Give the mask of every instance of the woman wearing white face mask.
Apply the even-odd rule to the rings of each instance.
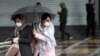
[[[17,15],[16,15],[11,19],[15,22],[15,26],[14,37],[12,40],[14,40],[11,42],[13,42],[9,49],[8,48],[8,53],[7,51],[6,56],[17,56],[18,53],[18,56],[32,56],[32,53],[30,44],[33,38],[32,31],[32,27],[29,25],[25,24],[25,20],[23,19],[23,15],[19,14]]]
[[[34,26],[33,33],[34,34],[36,39],[37,39],[37,44],[35,46],[35,51],[34,56],[38,56],[39,53],[39,56],[55,56],[55,51],[56,41],[54,37],[54,32],[55,32],[53,24],[51,22],[51,17],[48,13],[44,13],[41,18],[41,22],[39,24],[35,24]]]

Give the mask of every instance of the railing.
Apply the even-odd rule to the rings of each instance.
[[[3,42],[0,42],[0,46],[8,45],[11,44],[11,41],[7,41]]]
[[[0,42],[0,56],[5,56],[5,54],[10,46],[11,45],[11,41],[7,41],[11,38],[6,39],[4,42]]]

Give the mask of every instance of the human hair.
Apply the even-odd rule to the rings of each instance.
[[[59,4],[62,8],[66,8],[66,4],[63,2],[62,2]]]
[[[91,0],[87,0],[90,2],[91,2]]]
[[[48,13],[44,13],[41,18],[41,21],[45,21],[44,20],[48,18],[46,17],[50,17],[50,21],[51,19],[51,15]]]
[[[11,20],[15,21],[17,18],[21,20],[25,20],[23,19],[24,17],[25,16],[21,14],[17,14],[13,16],[12,16]]]
[[[37,2],[36,5],[41,5],[41,3],[39,2]]]

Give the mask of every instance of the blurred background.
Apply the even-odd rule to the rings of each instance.
[[[14,29],[13,25],[14,27],[14,23],[15,22],[11,21],[11,15],[16,11],[21,8],[29,6],[35,6],[35,5],[37,2],[41,2],[42,6],[44,6],[48,8],[53,11],[54,14],[56,14],[56,16],[54,20],[53,19],[53,23],[55,27],[56,32],[55,33],[55,37],[57,41],[58,45],[56,48],[56,52],[57,56],[65,56],[63,55],[68,56],[74,56],[72,55],[81,56],[100,56],[99,54],[100,52],[100,28],[99,30],[100,26],[100,5],[99,7],[100,3],[100,0],[95,0],[95,13],[96,17],[95,15],[96,27],[96,38],[94,39],[86,38],[85,34],[86,30],[86,24],[87,26],[86,17],[87,13],[86,12],[86,6],[85,6],[88,1],[89,0],[0,0],[0,42],[1,42],[0,44],[6,40],[12,35]],[[66,30],[73,38],[74,39],[70,40],[61,41],[61,37],[60,37],[61,35],[59,29],[59,15],[56,13],[62,9],[59,6],[59,5],[62,1],[63,2],[65,3],[68,10],[68,21],[66,25]],[[2,50],[6,48],[3,46],[4,47],[3,49],[1,44],[0,47],[1,45],[0,53],[1,54],[0,56],[4,56],[5,50],[3,53]],[[65,50],[62,49],[65,48]]]

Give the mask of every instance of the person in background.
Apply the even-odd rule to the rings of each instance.
[[[94,4],[94,0],[88,0],[88,3],[86,5],[87,19],[85,20],[87,20],[87,24],[86,33],[86,37],[90,37],[89,36],[90,33],[94,38],[95,34],[95,28],[96,24],[95,19],[95,13]]]
[[[54,36],[54,32],[55,32],[54,26],[51,21],[52,19],[50,15],[51,14],[45,13],[44,13],[41,18],[41,22],[34,24],[33,33],[34,34],[36,39],[37,39],[37,45],[35,45],[36,47],[36,51],[34,52],[34,56],[37,56],[39,53],[39,56],[55,56],[55,51],[56,41]]]
[[[15,24],[14,37],[16,38],[13,38],[13,43],[8,50],[7,54],[5,55],[8,56],[16,56],[17,53],[20,52],[20,56],[32,56],[31,45],[30,45],[33,38],[32,30],[32,26],[31,26],[27,24],[25,24],[24,16],[22,14],[19,14],[15,15],[13,18],[12,16],[12,20],[16,23]],[[13,49],[14,46],[15,48],[17,46],[17,49]],[[16,46],[15,46],[15,45],[16,45]]]
[[[67,36],[67,38],[68,40],[72,38],[70,34],[66,32],[65,28],[66,29],[67,18],[68,16],[68,9],[66,7],[65,3],[62,2],[61,4],[60,2],[61,12],[58,12],[60,19],[59,17],[60,26],[61,36],[62,42],[64,40],[65,36],[66,34]]]

